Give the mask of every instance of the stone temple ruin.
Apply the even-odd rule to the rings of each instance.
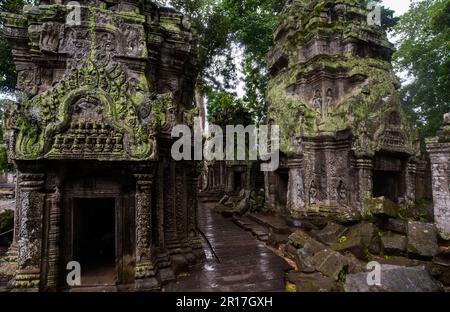
[[[266,197],[269,205],[276,210],[297,218],[316,212],[345,219],[358,219],[371,214],[372,199],[382,197],[396,204],[408,205],[425,196],[424,184],[426,163],[421,159],[416,135],[407,122],[396,90],[399,85],[390,64],[393,47],[387,40],[382,29],[367,25],[367,11],[354,1],[293,1],[285,7],[283,14],[289,17],[283,20],[274,33],[275,45],[269,55],[269,70],[271,78],[268,89],[269,121],[281,127],[281,150],[284,156],[284,167],[266,177]]]
[[[103,283],[132,284],[139,290],[159,289],[160,285],[203,257],[203,250],[197,234],[196,218],[198,170],[195,162],[174,162],[170,156],[171,129],[174,124],[192,125],[195,109],[192,103],[195,76],[196,49],[190,21],[171,9],[161,8],[149,1],[80,1],[81,7],[74,8],[66,5],[69,1],[38,1],[38,5],[25,7],[23,15],[3,14],[5,33],[11,45],[18,74],[18,90],[23,93],[19,104],[9,110],[6,123],[9,157],[14,163],[18,173],[14,242],[17,253],[17,269],[15,287],[55,290],[65,284],[66,263],[73,260],[83,262],[86,272],[100,270],[106,279]]]
[[[436,137],[429,140],[426,149],[407,120],[397,90],[400,85],[392,70],[391,61],[393,49],[381,27],[368,24],[368,11],[355,0],[290,0],[282,12],[283,17],[274,33],[274,46],[268,54],[268,69],[270,76],[267,95],[268,104],[267,123],[280,126],[281,165],[277,171],[264,173],[265,204],[254,210],[254,201],[249,195],[257,183],[256,177],[247,174],[244,179],[251,182],[241,186],[242,191],[237,195],[236,183],[226,178],[232,169],[225,163],[209,163],[206,189],[202,193],[207,201],[209,196],[223,197],[215,206],[215,210],[226,216],[232,215],[235,223],[265,243],[281,250],[285,255],[296,263],[297,269],[287,275],[288,281],[296,285],[296,291],[438,291],[450,283],[450,271],[449,214],[450,210],[449,175],[449,115],[446,116],[446,124]],[[372,261],[379,262],[384,281],[382,287],[368,286],[366,264]]]

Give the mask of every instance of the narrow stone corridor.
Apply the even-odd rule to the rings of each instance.
[[[216,259],[205,240],[203,244],[206,254],[206,261],[198,267],[188,276],[180,278],[178,282],[167,285],[164,291],[173,292],[187,291],[192,292],[222,292],[235,291],[246,292],[285,291],[285,272],[292,269],[287,263],[250,234],[233,223],[231,219],[227,219],[211,210],[211,205],[199,203],[199,226],[211,244],[217,256]]]

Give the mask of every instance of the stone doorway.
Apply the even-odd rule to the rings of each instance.
[[[374,197],[385,197],[393,202],[398,203],[400,195],[401,183],[401,177],[402,179],[401,173],[397,172],[379,171],[374,171],[373,176],[373,189]]]
[[[403,155],[388,154],[378,153],[374,159],[373,182],[373,193],[374,197],[384,197],[395,203],[399,203],[399,200],[405,196],[405,170],[407,162],[407,156]]]
[[[235,171],[234,174],[234,191],[239,192],[243,187],[243,181],[242,176],[243,174],[244,173]]]
[[[117,281],[116,264],[117,245],[116,236],[116,211],[114,198],[74,198],[74,257],[81,265],[81,269],[82,285],[115,285]]]
[[[277,195],[279,203],[282,207],[286,207],[287,203],[287,196],[289,180],[289,173],[286,171],[281,171],[283,172],[278,172],[278,176],[277,183],[278,181]]]

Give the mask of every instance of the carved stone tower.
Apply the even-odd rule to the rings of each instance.
[[[416,156],[418,152],[415,133],[409,127],[396,90],[399,85],[390,64],[393,47],[387,40],[382,28],[368,24],[368,11],[353,0],[316,1],[290,0],[284,9],[284,18],[274,33],[275,47],[269,52],[268,63],[271,78],[268,88],[269,122],[281,126],[281,150],[285,157],[285,166],[276,173],[266,175],[266,186],[267,198],[273,209],[288,208],[284,211],[295,218],[314,213],[337,215],[346,219],[356,219],[370,214],[372,198],[382,197],[398,204],[411,204],[415,202],[416,166]]]
[[[179,13],[156,5],[150,1],[79,1],[80,6],[68,1],[38,1],[38,5],[25,7],[22,15],[2,14],[5,34],[10,42],[18,75],[17,89],[22,92],[19,103],[11,106],[5,119],[9,158],[15,164],[18,174],[16,221],[14,243],[18,247],[16,287],[39,289],[56,289],[66,286],[66,265],[73,260],[81,263],[82,280],[91,268],[109,270],[112,279],[107,282],[116,285],[134,283],[138,290],[159,289],[161,283],[175,276],[202,257],[203,253],[197,234],[196,218],[198,170],[196,162],[174,162],[170,156],[171,130],[176,123],[192,126],[195,109],[192,104],[195,76],[195,42],[189,21]],[[92,263],[96,258],[102,263]]]

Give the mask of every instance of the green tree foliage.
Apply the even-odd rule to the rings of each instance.
[[[236,97],[236,94],[222,90],[212,92],[208,93],[209,121],[214,124],[223,127],[227,125],[233,125],[237,124],[244,125],[248,125],[253,123],[253,117],[251,113],[250,113],[244,100]]]
[[[358,1],[363,7],[367,7],[368,4],[372,2],[378,2],[381,6],[382,11],[381,12],[381,26],[387,31],[391,31],[399,21],[399,18],[394,16],[395,12],[395,11],[392,10],[383,6],[382,4],[382,0],[358,0]]]
[[[450,111],[450,19],[450,0],[425,0],[411,5],[410,10],[401,17],[399,23],[395,28],[395,33],[399,38],[398,49],[394,56],[396,69],[400,71],[406,71],[412,78],[410,82],[403,86],[401,91],[403,98],[404,105],[419,128],[423,136],[433,136],[442,124],[442,118],[444,114]]]
[[[16,84],[16,76],[15,67],[13,63],[12,58],[11,49],[2,31],[1,30],[3,27],[0,23],[0,92],[12,92]],[[0,12],[19,12],[22,8],[24,4],[24,0],[2,0],[0,3]]]
[[[16,85],[16,72],[12,57],[10,45],[8,43],[2,31],[3,26],[0,22],[0,97],[2,93],[13,93]],[[0,3],[0,12],[10,12],[17,13],[21,12],[24,5],[32,3],[34,1],[16,0],[2,0]],[[3,134],[2,127],[0,127],[0,171],[5,171],[8,167],[8,163],[5,146],[3,140]],[[3,103],[0,99],[0,122],[2,119]]]
[[[12,58],[11,49],[2,31],[3,26],[0,22],[0,93],[12,93],[16,85],[16,73],[14,64]],[[20,13],[22,10],[24,5],[36,2],[32,0],[0,0],[0,12],[5,12]]]
[[[200,38],[201,58],[208,61],[200,63],[204,73],[210,73],[202,80],[205,88],[211,87],[207,90],[208,104],[208,110],[218,112],[228,112],[235,106],[242,110],[242,104],[251,115],[254,121],[260,121],[265,117],[266,105],[265,96],[268,79],[266,68],[266,56],[273,44],[272,34],[279,21],[281,12],[287,0],[192,0],[188,1],[174,0],[169,3],[194,17],[197,22]],[[235,87],[236,74],[234,65],[237,58],[233,55],[232,45],[240,47],[244,52],[240,61],[242,66],[245,94],[243,99],[239,99],[226,90]],[[393,11],[383,8],[382,15],[382,23],[387,31],[396,23]],[[227,101],[222,102],[218,101],[224,93],[228,93]],[[208,98],[217,92],[221,93],[212,101]],[[361,5],[366,6],[369,0],[359,0]],[[209,77],[223,77],[223,81],[218,81]],[[215,105],[229,105],[230,107],[215,108]],[[213,119],[217,122],[220,116],[216,115]],[[207,11],[201,8],[207,6]],[[229,116],[223,116],[224,121]],[[230,97],[235,99],[229,102]],[[220,29],[220,33],[216,32]]]
[[[242,64],[244,79],[244,89],[245,93],[244,100],[250,113],[256,121],[260,121],[265,115],[265,94],[268,78],[266,67],[266,56],[273,44],[273,40],[272,33],[279,21],[280,14],[287,0],[224,0],[221,4],[223,15],[229,17],[232,38],[237,44],[243,48],[244,52]]]

